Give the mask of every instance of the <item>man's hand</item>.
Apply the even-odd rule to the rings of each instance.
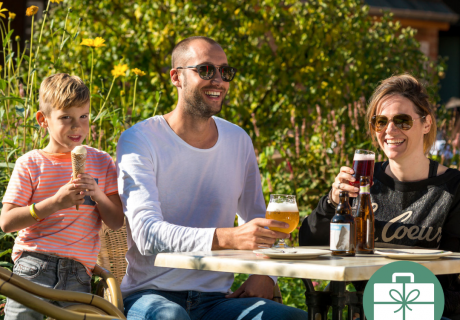
[[[216,229],[213,240],[212,250],[225,249],[251,250],[258,249],[262,246],[270,247],[275,243],[276,239],[284,238],[289,238],[289,234],[271,230],[264,228],[267,227],[287,228],[290,226],[286,223],[270,219],[256,218],[238,227],[230,228],[220,228]]]
[[[75,187],[85,190],[83,195],[89,195],[93,201],[97,203],[101,202],[99,201],[104,195],[104,194],[97,184],[95,179],[88,174],[84,173],[83,174],[79,174],[76,179],[72,180],[72,183],[74,183]]]
[[[251,275],[236,291],[229,295],[226,295],[226,298],[237,298],[256,297],[268,299],[270,300],[273,299],[273,294],[274,282],[270,277],[261,275]]]

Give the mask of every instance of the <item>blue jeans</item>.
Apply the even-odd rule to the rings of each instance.
[[[149,289],[137,292],[129,296],[124,299],[125,314],[129,320],[193,320],[197,319],[208,320],[228,320],[232,319],[239,320],[247,320],[251,319],[258,320],[274,319],[279,320],[307,320],[308,317],[306,312],[302,310],[286,306],[270,300],[259,298],[225,298],[225,294],[221,293],[208,293],[193,291],[162,291]]]
[[[42,286],[56,289],[90,293],[91,287],[91,277],[87,274],[86,269],[82,264],[71,259],[63,258],[32,252],[23,252],[20,258],[16,261],[13,269],[13,273]],[[43,315],[11,299],[7,299],[5,310],[5,320],[43,320]],[[52,302],[58,306],[65,307],[72,304],[68,302]]]

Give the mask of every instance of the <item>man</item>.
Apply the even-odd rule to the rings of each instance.
[[[214,115],[219,113],[236,70],[228,65],[227,58],[221,46],[211,39],[204,37],[192,37],[178,43],[172,53],[171,81],[178,89],[178,101],[175,110],[168,114],[151,118],[137,124],[122,134],[117,149],[119,190],[128,224],[128,269],[122,284],[126,314],[129,319],[302,319],[306,318],[307,313],[271,301],[275,279],[267,276],[253,275],[234,293],[230,293],[229,289],[233,281],[233,274],[205,271],[153,267],[156,254],[162,252],[186,252],[228,249],[256,249],[261,245],[272,245],[276,238],[287,238],[287,234],[269,230],[264,227],[286,227],[285,223],[264,219],[265,209],[258,167],[250,138],[242,129]],[[235,213],[248,223],[233,228]]]

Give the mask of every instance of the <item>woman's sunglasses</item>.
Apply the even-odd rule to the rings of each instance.
[[[201,78],[205,80],[210,80],[214,77],[216,73],[216,68],[220,73],[223,81],[228,82],[232,81],[236,73],[237,69],[233,67],[227,66],[221,66],[217,67],[213,65],[204,64],[200,64],[200,65],[189,66],[183,67],[178,67],[175,69],[187,69],[196,68],[197,72],[200,77]]]
[[[386,129],[389,123],[389,122],[393,121],[394,125],[398,128],[402,130],[408,130],[412,127],[415,120],[421,119],[427,117],[425,116],[416,119],[412,119],[411,115],[403,114],[398,114],[393,116],[391,119],[386,116],[382,115],[374,115],[371,119],[370,123],[372,127],[376,132],[380,132]]]

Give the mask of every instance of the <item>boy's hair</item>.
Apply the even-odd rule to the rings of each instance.
[[[45,78],[41,84],[39,92],[39,108],[45,115],[49,115],[50,111],[54,109],[60,110],[72,107],[81,107],[89,101],[90,97],[90,93],[88,88],[78,76],[71,76],[65,73],[58,73]]]

